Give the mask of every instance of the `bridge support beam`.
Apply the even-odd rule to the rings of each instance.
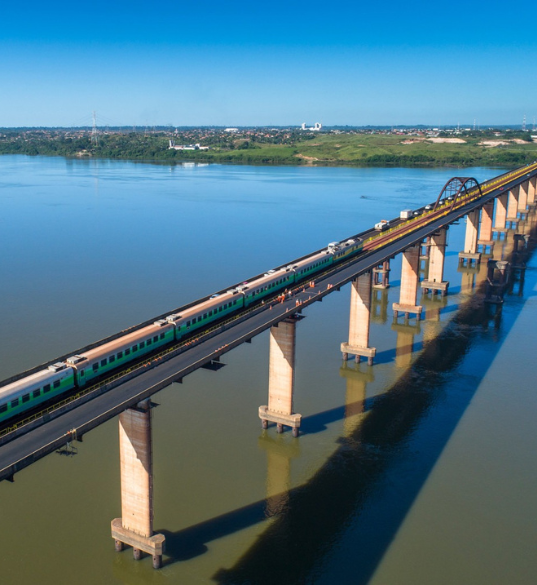
[[[409,317],[409,314],[415,314],[419,321],[423,307],[416,305],[419,280],[419,270],[421,245],[417,245],[405,250],[403,254],[399,303],[393,303],[392,307],[394,312],[395,319],[398,318],[399,313],[404,313],[406,321]]]
[[[518,195],[519,191],[518,187],[514,187],[513,189],[509,190],[508,194],[507,211],[506,223],[506,227],[516,228],[518,221]]]
[[[459,252],[459,263],[462,264],[466,261],[469,267],[473,263],[480,264],[481,254],[477,252],[478,235],[480,211],[481,210],[477,209],[468,213],[466,220],[466,231],[464,248],[463,252]]]
[[[117,551],[121,551],[125,544],[132,546],[135,560],[140,560],[143,551],[153,556],[153,568],[160,568],[166,538],[160,534],[153,534],[153,483],[151,421],[151,403],[149,399],[138,404],[136,408],[125,410],[119,417],[122,517],[112,520],[111,528]]]
[[[501,239],[502,234],[506,234],[506,227],[507,207],[508,195],[509,194],[505,193],[496,199],[496,209],[494,221],[493,234],[498,234],[498,239]]]
[[[492,233],[492,226],[494,210],[494,200],[485,204],[481,213],[481,220],[479,232],[478,247],[482,246],[482,252],[486,253],[488,248],[491,254],[494,244]]]
[[[444,297],[448,292],[449,282],[443,280],[443,276],[445,255],[447,227],[442,228],[431,237],[429,268],[428,279],[421,282],[421,287],[425,293],[432,291],[434,295],[439,291]]]
[[[296,333],[296,324],[299,318],[289,318],[272,327],[270,331],[269,395],[268,406],[259,406],[259,415],[264,429],[268,428],[268,422],[276,423],[278,433],[283,432],[283,427],[288,426],[292,428],[293,436],[298,437],[301,420],[301,415],[293,412],[294,373],[295,367]]]
[[[376,348],[369,347],[370,317],[371,294],[372,290],[371,273],[366,273],[358,277],[352,282],[351,289],[350,319],[349,324],[349,342],[341,344],[341,350],[344,360],[348,359],[349,355],[354,355],[357,363],[359,362],[361,357],[367,357],[369,366],[373,364],[373,359],[376,353]]]

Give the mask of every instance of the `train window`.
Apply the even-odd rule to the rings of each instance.
[[[141,350],[142,349],[145,347],[145,341],[142,341],[142,343],[141,341],[139,345]]]
[[[51,389],[51,388],[50,384],[46,384],[43,388],[43,392],[46,393],[50,391]]]
[[[152,344],[152,340],[151,338],[146,341],[147,345],[148,346]]]
[[[132,347],[132,351],[135,352],[138,350],[138,345],[136,344]]]
[[[53,384],[53,385],[55,389],[60,387],[60,380],[56,380]]]
[[[11,401],[11,408],[16,408],[19,404],[19,400],[18,398]]]
[[[153,342],[155,342],[155,344],[158,340],[158,335],[153,337]],[[164,333],[162,333],[161,335],[162,337],[160,338],[164,338]]]
[[[120,352],[118,352],[117,357],[118,361],[120,358],[121,360],[123,356],[123,352],[121,350]]]
[[[209,312],[209,316],[212,316],[213,312],[211,309]]]
[[[128,355],[130,355],[131,351],[130,347],[129,349],[128,347],[125,351],[125,353],[126,357]]]
[[[189,327],[191,323],[192,322],[188,321],[187,322],[186,326]]]
[[[99,364],[98,363],[94,363],[93,366],[93,371],[96,372],[98,370],[99,366]]]
[[[161,340],[165,338],[165,334],[163,332],[162,334],[161,332],[160,337]]]
[[[30,395],[29,393],[24,395],[23,394],[22,401],[24,403],[25,403],[29,401],[30,399]]]
[[[223,308],[221,305],[219,308],[219,312],[222,312]]]
[[[35,398],[39,397],[41,393],[40,389],[37,389],[32,392],[34,393],[32,393],[34,398]]]
[[[115,355],[113,355],[108,358],[109,362],[109,363],[113,363],[114,362],[116,358],[115,359]]]
[[[206,319],[207,317],[207,313],[204,313],[203,318]]]
[[[7,404],[4,404],[0,405],[0,413],[3,413],[7,411]]]
[[[107,364],[107,360],[106,358],[102,360],[101,361],[101,366],[105,366]]]
[[[85,370],[81,370],[80,372],[80,376],[83,377],[85,374]]]

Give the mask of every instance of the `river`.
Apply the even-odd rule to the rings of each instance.
[[[165,533],[169,549],[161,571],[153,571],[149,558],[135,563],[130,552],[115,553],[109,523],[121,514],[117,420],[112,420],[85,436],[84,441],[47,457],[15,476],[15,483],[0,482],[0,575],[2,585],[117,584],[256,584],[451,585],[534,584],[537,571],[537,491],[535,362],[537,301],[537,258],[529,261],[523,294],[508,295],[500,317],[494,319],[472,300],[469,276],[457,270],[457,255],[464,243],[464,222],[449,229],[446,278],[451,284],[447,299],[425,300],[426,318],[413,332],[392,327],[392,303],[399,297],[400,257],[392,263],[391,288],[377,296],[370,343],[377,348],[377,364],[342,367],[339,346],[348,334],[349,286],[308,310],[298,326],[295,410],[303,415],[301,437],[262,430],[256,409],[268,399],[268,333],[224,356],[225,367],[216,372],[201,370],[154,396],[153,427],[155,530]],[[365,229],[377,221],[434,200],[445,182],[456,173],[484,180],[503,172],[497,169],[372,169],[261,167],[183,164],[174,166],[116,161],[4,156],[0,160],[0,380],[45,361]]]

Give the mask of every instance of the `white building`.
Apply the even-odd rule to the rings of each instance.
[[[306,123],[302,123],[301,128],[301,130],[306,131],[320,131],[322,128],[322,124],[317,122],[318,123],[315,123],[313,127],[306,127]]]

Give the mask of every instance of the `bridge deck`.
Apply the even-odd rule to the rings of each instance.
[[[386,245],[381,249],[358,256],[354,262],[323,278],[315,277],[315,287],[309,288],[284,301],[262,311],[172,358],[109,391],[38,427],[0,447],[0,480],[12,478],[15,473],[62,446],[72,438],[71,430],[75,429],[79,437],[144,399],[149,397],[204,365],[271,327],[290,315],[334,292],[360,274],[368,271],[443,227],[457,220],[520,182],[519,178],[504,185],[503,190],[495,190],[476,201],[471,202],[430,223]]]

